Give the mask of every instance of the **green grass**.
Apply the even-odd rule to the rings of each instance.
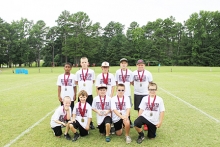
[[[220,135],[220,122],[216,122],[215,119],[220,120],[220,89],[220,67],[164,67],[146,67],[153,75],[154,81],[159,85],[158,93],[164,100],[166,110],[164,120],[162,126],[157,131],[157,136],[155,140],[149,140],[145,139],[141,145],[136,144],[137,134],[134,128],[130,130],[130,135],[133,140],[131,144],[126,145],[124,136],[119,136],[111,135],[111,143],[106,143],[103,137],[98,134],[98,129],[91,130],[89,135],[80,139],[76,142],[67,141],[63,138],[54,138],[50,125],[51,114],[40,123],[10,146],[20,146],[24,147],[29,146],[100,146],[160,146],[169,146],[220,146],[219,133]],[[57,88],[56,84],[57,76],[63,72],[63,67],[47,68],[34,68],[28,68],[29,75],[17,75],[12,73],[12,69],[2,68],[0,74],[0,123],[1,129],[0,134],[1,138],[0,142],[0,146],[4,146],[42,118],[47,114],[55,109],[59,104],[57,96]],[[131,114],[133,122],[137,117],[137,112],[132,109]],[[93,68],[97,76],[101,71],[100,67]],[[111,67],[110,72],[114,73],[120,67]],[[93,112],[93,120],[96,126],[96,116]],[[73,68],[71,73],[75,73],[79,68]],[[137,67],[128,67],[133,71]],[[195,107],[193,108],[184,102],[190,104]],[[211,115],[214,119],[207,117]],[[73,136],[72,131],[69,135]],[[203,114],[204,111],[207,115]],[[95,88],[94,95],[95,97]]]

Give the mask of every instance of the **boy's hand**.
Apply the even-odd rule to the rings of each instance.
[[[69,111],[69,107],[65,107],[65,111]]]
[[[160,121],[156,126],[158,129],[160,127],[162,123]]]
[[[84,128],[88,131],[90,127],[88,126],[87,126]]]
[[[68,125],[63,122],[63,124],[62,122],[63,126],[64,126]]]
[[[62,98],[60,97],[58,97],[59,101],[62,102]]]

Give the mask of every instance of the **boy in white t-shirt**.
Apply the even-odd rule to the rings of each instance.
[[[58,90],[58,99],[60,102],[62,107],[63,103],[63,99],[65,96],[69,96],[71,99],[71,105],[70,105],[72,110],[73,110],[74,104],[74,102],[76,98],[76,92],[77,88],[76,90],[75,79],[75,75],[70,73],[70,72],[72,68],[72,64],[70,63],[65,63],[64,68],[65,73],[58,76],[57,82]]]
[[[93,93],[93,85],[95,82],[95,72],[91,69],[88,68],[89,62],[88,63],[88,58],[84,57],[83,56],[80,60],[81,62],[81,66],[82,68],[76,72],[76,77],[75,84],[78,85],[79,91],[84,90],[88,93],[88,98],[86,100],[90,105],[91,106],[92,106],[93,98],[92,91]],[[95,128],[92,121],[91,122],[90,127],[91,129],[95,129]]]
[[[116,134],[117,135],[122,135],[122,125],[123,125],[125,129],[126,143],[131,143],[131,139],[129,135],[130,131],[130,122],[128,118],[129,114],[130,114],[130,110],[131,106],[130,105],[130,101],[128,96],[124,95],[125,89],[125,88],[124,84],[118,84],[117,89],[117,95],[112,98],[111,101],[111,110],[113,111],[112,116],[112,121],[113,121]]]
[[[102,84],[97,87],[99,95],[94,98],[92,106],[93,111],[97,113],[97,122],[100,134],[105,135],[106,137],[106,142],[110,142],[110,136],[109,138],[110,133],[111,123],[112,123],[111,112],[111,97],[110,97],[106,95],[107,90],[107,86],[106,84]]]
[[[107,86],[107,91],[106,95],[111,96],[109,97],[113,97],[114,91],[114,89],[116,85],[115,79],[113,74],[109,73],[109,63],[107,62],[103,62],[101,65],[102,73],[97,76],[96,81],[96,85],[95,83],[96,89],[97,94],[98,96],[98,91],[97,87],[101,84],[106,84]]]
[[[129,97],[130,101],[130,104],[132,108],[131,92],[130,86],[133,81],[132,71],[128,69],[127,68],[128,64],[128,60],[126,58],[122,58],[121,60],[120,58],[120,67],[122,68],[117,70],[115,75],[116,85],[120,84],[124,84],[125,86],[125,91],[124,95],[127,95]],[[129,113],[130,127],[133,128],[133,125],[130,118],[130,114]]]
[[[133,72],[133,77],[134,93],[134,110],[138,110],[139,112],[139,106],[142,99],[144,97],[148,95],[148,88],[147,88],[149,83],[153,82],[153,78],[151,73],[149,71],[145,70],[145,62],[141,59],[139,60],[138,60],[136,64],[137,68],[138,69]],[[148,130],[147,125],[144,125],[144,129],[145,131]]]
[[[140,108],[139,112],[139,116],[134,122],[135,128],[139,135],[137,142],[137,143],[141,144],[144,139],[144,134],[141,127],[143,124],[147,124],[148,128],[148,135],[147,135],[149,139],[152,139],[156,137],[156,130],[161,126],[164,116],[165,107],[164,106],[163,99],[160,97],[156,95],[157,87],[156,83],[149,83],[148,89],[149,93],[149,96],[145,96],[142,100],[139,107]]]
[[[83,90],[79,92],[78,96],[80,101],[79,102],[75,104],[75,106],[73,110],[73,113],[71,121],[68,122],[71,130],[74,134],[72,141],[76,141],[80,136],[85,136],[89,134],[90,124],[92,117],[92,109],[90,105],[86,100],[88,96],[87,92],[84,90]],[[79,131],[79,133],[78,133],[76,129],[80,130]]]
[[[68,123],[65,122],[68,122],[70,120],[72,111],[71,110],[70,103],[71,105],[71,98],[67,96],[63,98],[63,105],[58,107],[55,111],[56,112],[52,115],[50,123],[52,130],[53,128],[54,134],[57,137],[61,137],[62,133],[61,125],[66,126],[65,133],[64,132],[64,137],[68,140],[72,139],[71,138],[69,134],[68,135],[69,127]]]

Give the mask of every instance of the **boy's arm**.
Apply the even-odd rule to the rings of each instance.
[[[96,86],[96,92],[98,96],[98,86]]]
[[[139,109],[138,117],[139,116],[143,113],[144,110],[143,109]]]
[[[127,108],[126,111],[126,116],[128,117],[130,113],[130,108]]]
[[[73,100],[75,101],[76,100],[76,96],[77,88],[75,85],[73,88],[74,92],[74,96]]]
[[[67,125],[65,123],[58,120],[55,120],[53,121],[59,124],[61,124],[65,126]]]
[[[62,101],[62,99],[60,95],[61,93],[61,86],[58,86],[58,99],[61,103]]]
[[[114,93],[115,86],[112,86],[111,93],[111,99],[113,97]]]
[[[160,115],[159,122],[156,126],[158,129],[161,125],[164,117],[164,111],[163,111],[159,113],[161,114]]]
[[[115,108],[113,111],[116,115],[122,119],[124,119],[124,118]]]

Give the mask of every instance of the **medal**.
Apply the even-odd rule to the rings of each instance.
[[[81,117],[82,117],[81,122],[84,122],[84,118],[83,118],[86,111],[86,102],[84,105],[83,110],[81,107],[81,102],[79,102],[79,106],[78,107]]]
[[[117,95],[118,101],[118,105],[120,110],[120,114],[123,108],[124,101],[124,97],[123,95],[122,102],[121,104],[119,98]]]
[[[86,86],[85,82],[84,84],[83,82],[83,86]]]
[[[142,87],[142,83],[140,83],[140,87]]]
[[[105,111],[102,111],[100,112],[102,116],[103,115],[105,114]]]
[[[107,73],[106,79],[103,72],[102,74],[103,80],[104,85],[105,84],[108,85],[108,78],[109,74]]]
[[[64,85],[67,86],[68,86],[68,81],[70,74],[68,74],[67,80],[65,77],[65,73],[64,75]],[[67,88],[65,86],[65,91],[67,91]]]
[[[148,97],[148,105],[151,112],[150,111],[150,116],[153,116],[153,112],[151,111],[153,111],[154,103],[156,99],[156,95],[155,94],[154,99],[151,105],[150,102],[150,94]]]
[[[67,88],[65,86],[65,91],[67,91]]]
[[[126,68],[126,72],[124,76],[123,73],[122,68],[121,70],[122,80],[124,84],[126,81],[127,74],[127,70]]]
[[[141,83],[143,79],[144,73],[144,69],[141,76],[140,75],[138,70],[138,75],[140,82],[140,87],[142,87],[142,83]]]
[[[82,117],[81,122],[84,122],[84,119]]]
[[[83,70],[82,68],[82,78],[84,82],[83,86],[85,86],[85,82],[87,78],[88,74],[88,68],[85,74],[84,76]]]
[[[150,116],[153,116],[153,113],[151,111]]]

